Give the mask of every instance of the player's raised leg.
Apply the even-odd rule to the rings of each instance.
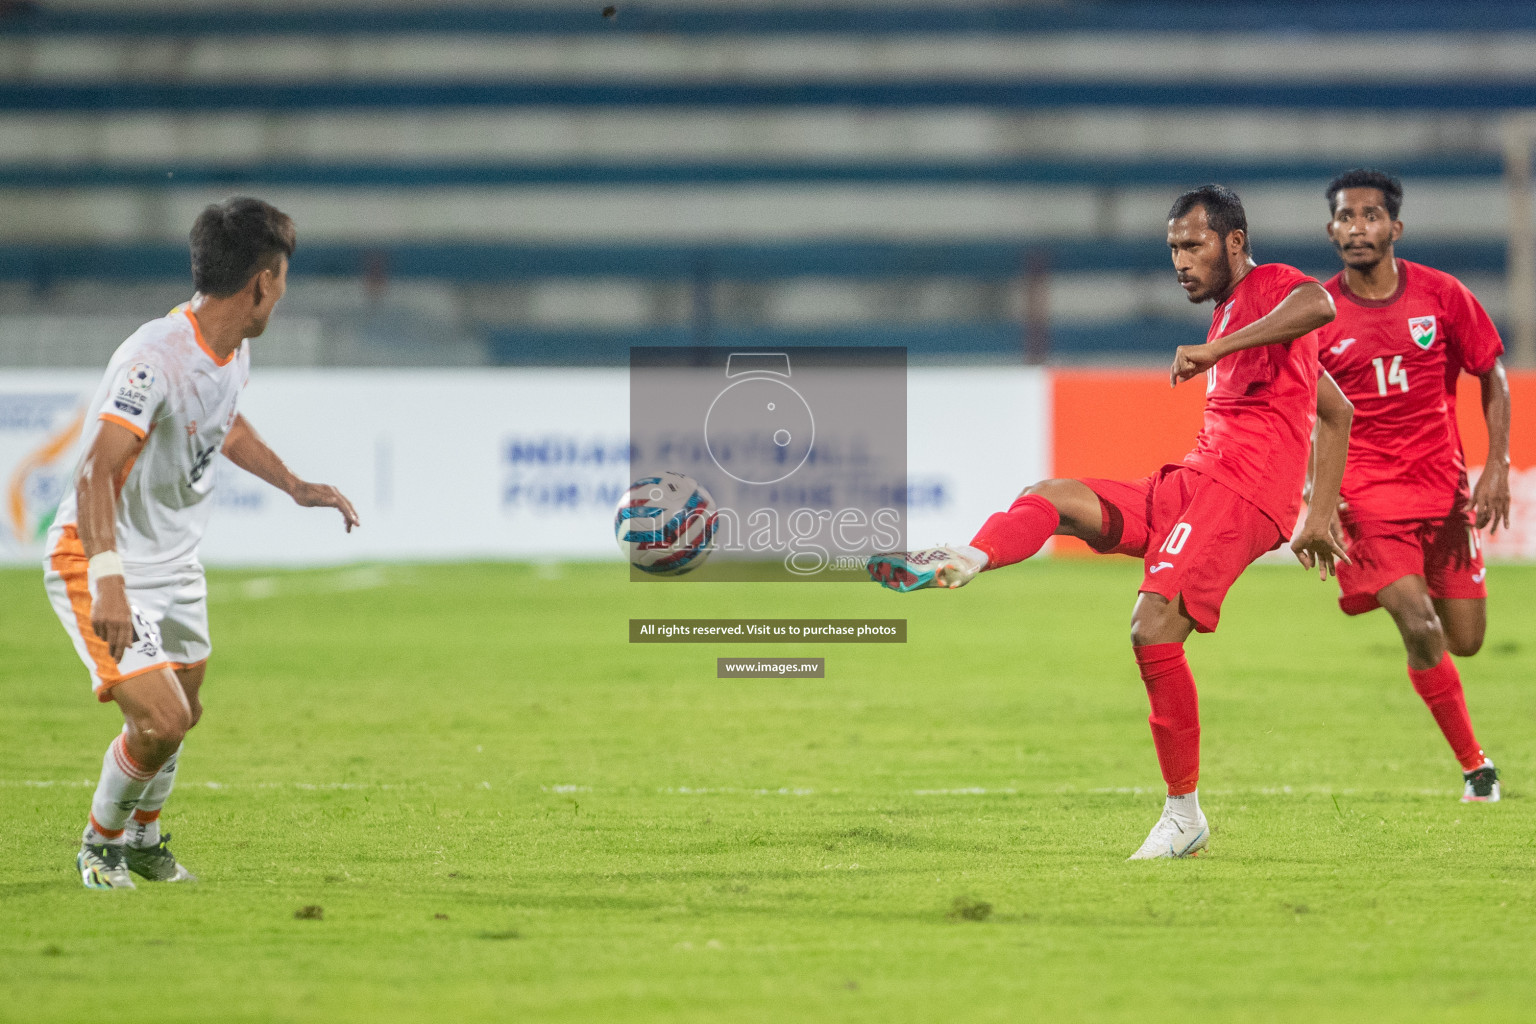
[[[144,790],[127,826],[124,859],[129,870],[149,881],[195,882],[197,877],[179,863],[170,849],[170,834],[161,832],[160,816],[174,786],[182,747],[178,746]],[[186,699],[190,720],[189,728],[196,725],[201,718],[202,710],[199,694],[206,666],[206,661],[175,670],[177,681]]]
[[[108,746],[77,860],[83,883],[90,888],[133,888],[124,854],[128,822],[147,788],[178,749],[192,719],[180,682],[166,666],[123,680],[112,687],[111,693],[124,714],[125,728]]]
[[[1026,488],[1007,510],[991,515],[968,545],[945,546],[875,555],[867,562],[871,578],[889,588],[902,592],[931,587],[953,589],[964,585],[985,569],[994,569],[1025,560],[1038,552],[1050,537],[1057,534],[1075,536],[1093,543],[1101,538],[1103,514],[1099,496],[1080,480],[1063,479],[1042,481]]]
[[[1209,827],[1198,800],[1200,729],[1197,690],[1182,646],[1196,625],[1177,601],[1156,593],[1140,593],[1132,618],[1132,641],[1140,673],[1151,705],[1150,724],[1161,772],[1168,789],[1164,810],[1143,844],[1128,860],[1193,857],[1208,845]]]
[[[1432,600],[1425,578],[1418,575],[1407,575],[1389,584],[1375,595],[1377,602],[1391,614],[1403,640],[1408,658],[1408,675],[1413,686],[1430,711],[1463,770],[1463,802],[1497,802],[1500,798],[1497,769],[1478,743],[1469,717],[1460,676],[1449,652],[1447,632],[1436,606],[1451,603]],[[1474,653],[1481,643],[1482,632],[1476,610],[1459,607],[1455,610],[1457,639],[1461,649]],[[1458,606],[1474,603],[1470,601],[1456,601]]]

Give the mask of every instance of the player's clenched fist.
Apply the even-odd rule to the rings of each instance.
[[[1218,355],[1209,344],[1178,346],[1171,370],[1170,385],[1174,386],[1204,372],[1217,361]]]

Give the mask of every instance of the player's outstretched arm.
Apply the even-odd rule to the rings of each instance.
[[[131,611],[126,592],[121,560],[116,551],[115,520],[116,490],[115,482],[133,462],[143,445],[143,439],[128,429],[109,420],[103,420],[83,460],[76,482],[78,513],[77,527],[84,552],[90,561],[89,576],[94,594],[91,609],[92,629],[97,636],[107,643],[112,661],[119,661],[134,638]]]
[[[1509,446],[1511,415],[1511,397],[1506,372],[1501,360],[1495,360],[1493,367],[1480,377],[1482,404],[1488,435],[1488,453],[1483,471],[1473,492],[1472,500],[1476,525],[1479,529],[1490,528],[1496,534],[1501,525],[1508,529],[1511,503],[1509,480],[1510,457]]]
[[[1291,548],[1303,566],[1318,569],[1320,578],[1326,580],[1335,570],[1335,561],[1349,561],[1332,528],[1333,519],[1337,508],[1354,408],[1325,370],[1318,379],[1317,424],[1315,433],[1311,492],[1306,517],[1293,538]]]
[[[226,437],[222,451],[231,462],[291,496],[297,504],[307,507],[331,507],[340,510],[347,532],[360,525],[357,513],[348,499],[333,486],[303,481],[290,471],[278,456],[259,436],[242,415],[237,415],[236,420]]]
[[[1181,346],[1177,349],[1171,372],[1171,386],[1203,373],[1223,357],[1242,350],[1272,344],[1287,343],[1329,323],[1335,318],[1336,312],[1331,295],[1317,282],[1305,282],[1295,287],[1271,312],[1240,329],[1207,344]]]

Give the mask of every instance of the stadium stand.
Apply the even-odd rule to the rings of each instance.
[[[1502,119],[1536,103],[1536,7],[1489,3],[1059,4],[670,3],[599,5],[224,5],[202,0],[127,5],[0,2],[0,365],[98,363],[129,325],[184,297],[184,230],[203,203],[237,192],[260,193],[297,217],[301,240],[283,333],[257,358],[287,364],[620,363],[631,344],[906,344],[917,360],[1158,358],[1204,322],[1172,285],[1161,235],[1167,204],[1178,189],[1210,179],[1235,185],[1248,201],[1259,256],[1331,273],[1320,189],[1343,166],[1377,164],[1404,175],[1410,231],[1400,251],[1464,276],[1499,318],[1507,313]],[[1337,36],[1339,24],[1380,25],[1378,32]]]

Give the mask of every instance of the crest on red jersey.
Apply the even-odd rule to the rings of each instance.
[[[1422,349],[1427,350],[1434,342],[1436,338],[1436,317],[1432,316],[1411,317],[1408,321],[1409,333],[1415,344]]]

